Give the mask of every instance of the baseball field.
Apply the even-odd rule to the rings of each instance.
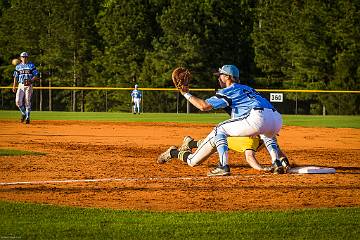
[[[17,111],[0,111],[0,237],[24,239],[225,239],[342,239],[358,239],[360,234],[360,116],[283,116],[284,124],[278,139],[283,151],[287,154],[293,167],[314,166],[336,168],[336,174],[288,174],[278,175],[260,172],[250,168],[241,153],[229,152],[232,176],[226,177],[206,177],[208,170],[217,164],[216,154],[202,165],[192,168],[177,160],[161,165],[156,162],[157,156],[171,145],[180,145],[184,136],[189,135],[197,139],[205,137],[218,122],[227,118],[225,114],[149,114],[134,115],[127,113],[83,113],[33,112],[31,125],[20,124]],[[256,155],[261,164],[270,165],[270,160],[266,151],[261,151]]]

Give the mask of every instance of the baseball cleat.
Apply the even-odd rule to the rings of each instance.
[[[229,165],[221,166],[220,165],[210,171],[208,174],[208,176],[226,176],[230,175],[230,169]]]
[[[183,140],[183,142],[181,146],[180,146],[178,150],[181,151],[190,151],[191,153],[191,149],[189,145],[189,144],[193,139],[193,138],[189,136],[185,136]]]
[[[24,115],[22,115],[21,118],[20,122],[23,123],[25,120],[26,116]]]
[[[26,124],[30,124],[30,119],[26,119],[25,122]]]
[[[170,147],[166,150],[166,151],[159,155],[158,160],[157,159],[158,163],[162,164],[171,160],[171,157],[172,159],[170,152],[172,151],[170,150],[177,149],[177,147],[176,146],[172,146]]]
[[[276,174],[284,174],[285,172],[284,166],[282,164],[280,160],[275,160],[275,161],[272,165],[273,173]]]
[[[287,157],[284,157],[280,158],[280,161],[284,169],[284,172],[287,173],[290,169],[290,165],[289,161]]]

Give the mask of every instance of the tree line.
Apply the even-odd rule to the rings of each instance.
[[[359,90],[360,68],[360,1],[342,0],[298,0],[292,1],[278,0],[66,0],[2,0],[0,4],[0,64],[1,86],[11,85],[13,67],[10,61],[24,51],[30,52],[30,61],[35,63],[42,75],[41,86],[74,86],[131,87],[136,83],[141,87],[173,87],[170,79],[171,71],[177,66],[184,66],[190,68],[193,74],[192,88],[216,88],[217,80],[211,75],[213,71],[225,64],[235,64],[240,68],[240,81],[256,88],[282,88],[338,90]],[[104,111],[104,93],[100,91],[80,92],[59,91],[55,94],[43,96],[46,101],[50,101],[60,109],[70,111]],[[324,105],[329,114],[360,114],[360,98],[356,95],[339,96],[334,94],[326,95],[300,95],[295,96],[306,103],[308,109],[303,112],[319,113]],[[165,103],[174,101],[174,94],[150,92],[148,96],[149,105],[147,111],[171,111],[175,106]],[[129,102],[129,92],[110,92],[106,96],[109,104],[105,107],[110,111],[125,111]],[[5,97],[10,109],[14,106],[12,97]],[[290,100],[296,97],[288,94]],[[158,102],[164,103],[160,108]]]

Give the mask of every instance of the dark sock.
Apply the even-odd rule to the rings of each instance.
[[[176,149],[172,149],[170,152],[171,157],[173,158],[177,158],[178,156],[179,151]]]
[[[189,146],[191,149],[199,147],[197,145],[197,141],[193,140],[192,139],[189,143]]]
[[[192,153],[188,152],[185,152],[183,156],[183,161],[186,162],[187,162],[188,156]]]
[[[178,155],[176,157],[180,160],[181,160],[186,163],[187,163],[187,160],[189,156],[191,153],[192,152],[184,151],[177,151]],[[172,157],[172,150],[170,153]]]

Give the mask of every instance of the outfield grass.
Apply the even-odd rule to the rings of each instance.
[[[173,113],[146,113],[139,115],[134,115],[130,113],[119,113],[109,112],[105,113],[101,112],[46,112],[33,111],[32,114],[32,120],[77,120],[104,121],[127,122],[169,122],[192,123],[206,123],[215,124],[228,119],[228,114],[219,113],[184,114],[184,113],[179,114]],[[313,127],[354,128],[360,128],[360,116],[332,116],[304,115],[283,115],[284,126],[285,125]],[[19,111],[0,111],[0,119],[15,120],[20,120]]]
[[[314,209],[288,211],[227,212],[203,213],[168,213],[137,211],[124,211],[103,209],[76,208],[24,203],[13,203],[0,201],[0,208],[1,212],[0,219],[1,224],[0,233],[0,238],[37,239],[228,239],[358,239],[360,232],[360,208]]]

